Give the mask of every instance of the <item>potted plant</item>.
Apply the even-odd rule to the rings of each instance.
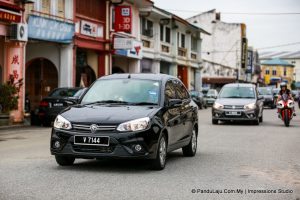
[[[9,123],[9,115],[10,111],[18,109],[18,105],[19,93],[21,86],[22,88],[23,83],[23,79],[19,79],[18,81],[15,81],[15,79],[13,75],[10,75],[8,81],[0,86],[0,125],[8,125]]]

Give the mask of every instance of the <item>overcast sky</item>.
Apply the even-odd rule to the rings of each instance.
[[[190,17],[198,13],[214,9],[221,13],[221,20],[227,22],[245,23],[247,27],[247,34],[249,45],[255,48],[260,48],[298,42],[299,44],[292,46],[260,50],[261,51],[278,51],[276,50],[293,51],[300,50],[300,14],[296,15],[238,15],[226,14],[226,12],[241,13],[300,13],[300,0],[153,0],[156,6],[169,11],[181,17],[186,18]]]

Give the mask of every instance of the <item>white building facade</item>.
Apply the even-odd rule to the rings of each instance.
[[[232,82],[236,80],[242,81],[246,81],[245,70],[247,59],[247,50],[246,27],[244,24],[234,23],[226,23],[221,21],[220,17],[220,13],[217,13],[215,9],[192,17],[186,20],[191,23],[208,31],[212,36],[204,35],[203,37],[202,48],[203,70],[202,68],[203,80],[204,86],[213,87],[219,87],[228,82]]]

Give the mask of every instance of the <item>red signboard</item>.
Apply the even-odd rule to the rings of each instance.
[[[116,32],[122,32],[131,33],[132,29],[132,14],[131,7],[129,6],[116,6],[115,9],[115,24],[114,28]]]
[[[1,9],[0,10],[0,20],[12,22],[16,22],[16,23],[21,21],[21,15],[15,14],[11,12],[7,12]]]

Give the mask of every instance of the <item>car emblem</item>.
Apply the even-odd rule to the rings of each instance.
[[[96,124],[92,124],[90,127],[91,132],[94,133],[97,131],[98,127]]]

